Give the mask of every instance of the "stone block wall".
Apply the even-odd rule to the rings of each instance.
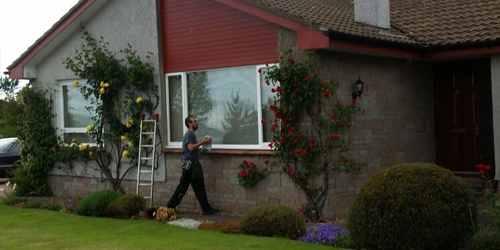
[[[361,172],[354,174],[335,173],[330,177],[328,198],[325,207],[325,216],[330,219],[347,216],[348,211],[356,195],[370,176],[375,172],[398,163],[409,162],[435,162],[434,135],[434,117],[433,94],[431,65],[423,62],[410,62],[402,59],[382,58],[327,51],[318,53],[317,68],[323,77],[332,79],[340,84],[339,98],[345,102],[350,102],[353,83],[360,77],[365,83],[365,91],[358,103],[362,110],[357,118],[350,136],[353,156],[366,163],[366,167]],[[213,206],[229,213],[242,213],[253,207],[269,204],[285,204],[297,208],[307,199],[293,184],[286,173],[278,168],[255,187],[248,189],[241,188],[237,182],[238,165],[244,160],[262,163],[264,159],[273,159],[269,152],[261,155],[247,151],[220,150],[201,155],[200,160],[204,169],[205,183],[209,199]],[[50,180],[54,194],[65,196],[84,196],[91,191],[107,188],[107,184],[94,179],[52,176]],[[165,154],[165,182],[155,183],[155,204],[166,205],[177,185],[182,171],[177,167],[180,163],[180,152]],[[201,211],[191,187],[179,208],[184,209]],[[135,181],[124,181],[123,185],[128,193],[135,193]]]

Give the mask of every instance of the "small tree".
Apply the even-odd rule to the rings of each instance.
[[[102,38],[98,41],[92,38],[89,33],[83,30],[82,35],[84,43],[74,58],[67,58],[64,64],[79,77],[86,80],[88,84],[80,86],[78,82],[73,83],[75,87],[79,88],[84,98],[90,101],[91,105],[86,108],[96,114],[92,117],[93,123],[87,126],[87,130],[98,146],[94,148],[82,148],[91,152],[104,178],[111,182],[113,189],[123,193],[120,184],[128,172],[133,169],[137,162],[140,129],[139,122],[140,115],[146,113],[151,117],[153,112],[158,105],[158,91],[154,81],[153,66],[148,62],[143,62],[130,45],[121,51],[125,59],[116,59],[116,54],[108,49],[108,43]],[[130,166],[126,167],[122,165],[123,158],[129,158]],[[146,58],[150,59],[151,53]],[[154,151],[145,153],[157,153]]]
[[[279,159],[282,168],[299,188],[305,193],[308,201],[307,209],[303,212],[312,220],[322,220],[322,211],[328,194],[330,174],[332,170],[339,170],[350,174],[361,165],[349,155],[349,148],[346,137],[355,115],[360,110],[355,101],[347,105],[342,104],[335,96],[339,84],[329,81],[322,81],[314,71],[312,64],[306,61],[297,63],[290,54],[281,60],[279,65],[271,67],[267,72],[259,72],[265,75],[267,84],[272,84],[276,87],[271,90],[275,95],[273,102],[269,107],[274,113],[271,130],[273,138],[269,146],[275,150],[275,154]]]

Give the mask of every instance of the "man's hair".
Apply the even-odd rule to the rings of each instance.
[[[185,121],[185,125],[189,130],[189,124],[191,123],[191,119],[195,117],[192,116],[187,116],[189,117],[186,117]]]

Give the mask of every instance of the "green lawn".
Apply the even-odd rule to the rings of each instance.
[[[130,220],[121,220],[105,218],[96,218],[79,216],[72,214],[33,209],[24,209],[8,206],[0,206],[0,249],[121,249],[201,249],[205,250],[214,249],[222,250],[227,249],[271,249],[275,250],[282,249],[290,250],[295,249],[328,249],[333,250],[338,248],[308,244],[286,239],[247,236],[241,235],[230,235],[211,231],[187,229],[152,221]]]

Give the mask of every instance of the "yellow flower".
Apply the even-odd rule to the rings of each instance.
[[[93,156],[93,151],[89,151],[89,156]]]
[[[122,141],[127,140],[127,136],[126,135],[122,135],[121,138]]]
[[[152,139],[155,137],[152,135],[150,135],[149,138]]]
[[[74,87],[78,87],[79,86],[79,82],[78,81],[74,81],[73,84]]]
[[[130,140],[128,143],[128,147],[133,147],[133,144]]]
[[[109,87],[109,84],[108,83],[104,83],[104,87],[107,87],[105,88]]]
[[[128,123],[133,124],[134,122],[134,120],[133,119],[129,119],[128,122]]]
[[[137,97],[136,102],[137,103],[139,103],[143,101],[143,98],[141,97]]]
[[[97,64],[97,61],[95,60],[94,59],[93,64]]]
[[[126,158],[127,156],[128,158],[129,152],[125,150],[124,152],[123,150],[122,156]]]
[[[131,128],[133,126],[128,122],[127,121],[126,126],[127,128]]]
[[[72,138],[71,143],[76,143],[76,138]]]
[[[105,89],[103,88],[101,88],[100,91],[101,94],[104,94],[105,93]]]
[[[86,145],[80,145],[79,148],[80,151],[83,151],[87,149],[89,147]]]
[[[103,86],[104,88],[104,84],[103,80],[100,84],[101,89]]]
[[[91,125],[87,125],[86,129],[87,131],[88,132],[92,130],[92,126]]]

